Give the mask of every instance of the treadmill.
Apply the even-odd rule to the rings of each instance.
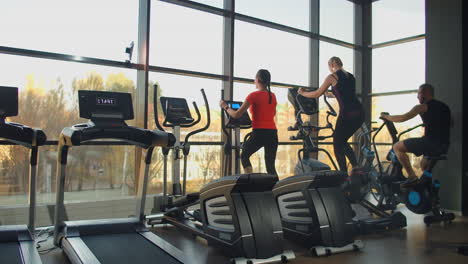
[[[38,153],[38,147],[45,144],[46,136],[44,132],[39,129],[35,129],[19,124],[5,121],[6,117],[18,115],[18,89],[14,87],[0,87],[0,139],[5,140],[14,144],[20,145],[30,149],[29,193],[29,218],[28,225],[18,225],[0,226],[0,263],[24,263],[31,264],[42,263],[34,241],[35,235],[36,183]]]
[[[169,147],[176,141],[172,134],[159,131],[155,131],[129,126],[124,121],[133,119],[133,111],[131,95],[127,93],[92,91],[78,91],[80,118],[90,119],[88,123],[64,128],[59,138],[57,176],[54,244],[62,248],[70,261],[75,264],[82,263],[110,263],[114,264],[125,263],[136,263],[140,264],[153,263],[163,263],[167,264],[186,263],[182,252],[150,231],[144,223],[145,218],[144,211],[149,169],[154,148],[158,146]],[[145,158],[141,161],[137,195],[136,217],[131,218],[73,221],[64,221],[64,197],[66,174],[67,156],[69,149],[99,139],[116,139],[143,149]]]

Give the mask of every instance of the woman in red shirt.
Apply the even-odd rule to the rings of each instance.
[[[275,94],[271,92],[270,86],[271,80],[271,76],[268,70],[260,69],[257,73],[255,79],[256,91],[249,94],[241,106],[238,110],[233,110],[221,99],[220,106],[225,109],[230,116],[234,118],[240,118],[249,108],[251,115],[253,131],[249,139],[244,143],[244,147],[241,156],[241,160],[245,173],[253,173],[250,157],[261,148],[264,147],[266,168],[268,173],[272,175],[277,175],[275,167],[275,162],[278,145],[278,140],[277,129],[274,120],[276,113],[276,108],[277,102]]]

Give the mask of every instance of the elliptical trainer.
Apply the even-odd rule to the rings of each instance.
[[[317,99],[313,98],[307,98],[298,94],[297,89],[288,89],[288,99],[293,105],[295,109],[295,116],[296,122],[295,126],[288,127],[288,131],[298,131],[296,136],[290,136],[290,140],[303,140],[303,147],[298,152],[298,162],[295,168],[295,174],[297,175],[313,171],[328,170],[332,169],[328,165],[310,157],[310,153],[317,153],[320,151],[325,153],[332,164],[334,169],[337,170],[337,167],[333,159],[328,151],[317,146],[315,142],[318,140],[323,140],[332,137],[334,132],[332,124],[329,120],[330,116],[338,116],[325,97],[325,101],[329,109],[327,112],[327,124],[322,127],[313,125],[310,121],[303,121],[302,115],[307,115],[309,118],[319,113],[318,108]],[[325,136],[316,136],[320,130],[324,130],[325,129],[330,130],[332,134]]]
[[[222,130],[226,137],[226,140],[224,146],[223,176],[233,175],[241,173],[240,156],[243,148],[243,144],[247,141],[251,134],[251,132],[245,135],[242,142],[240,141],[241,133],[240,133],[242,129],[248,129],[252,127],[252,122],[247,111],[238,119],[233,118],[227,113],[225,109],[222,109]],[[226,101],[229,107],[234,110],[238,110],[241,106],[243,102],[237,101]],[[224,98],[224,91],[222,90],[221,98]],[[233,161],[232,152],[234,152],[234,159]],[[232,133],[233,131],[232,136],[229,132],[230,129]],[[234,171],[232,165],[234,162]]]
[[[311,134],[320,130],[332,128],[330,122],[324,127],[313,126],[308,122],[302,122],[301,114],[312,115],[318,113],[316,100],[303,97],[297,94],[295,90],[289,89],[289,98],[295,98],[293,102],[297,111],[296,115],[297,129],[292,128],[288,130],[299,130],[298,135],[291,139],[303,139],[304,147],[298,152],[299,162],[296,167],[296,176],[286,178],[278,182],[273,189],[280,211],[282,224],[285,237],[309,248],[313,254],[320,256],[364,248],[361,240],[354,240],[357,234],[355,224],[353,220],[353,212],[341,189],[341,185],[347,176],[346,172],[336,171],[331,171],[328,165],[310,158],[308,154],[312,152],[324,151],[332,161],[330,154],[316,146],[314,142],[317,138]],[[333,115],[335,111],[329,111],[328,115]],[[301,152],[305,157],[301,159]],[[317,137],[323,139],[327,137]]]
[[[184,231],[205,239],[209,245],[221,249],[224,253],[232,258],[232,263],[258,263],[285,262],[295,258],[294,253],[283,249],[283,234],[278,210],[274,203],[272,189],[277,180],[273,175],[258,174],[246,174],[222,177],[203,186],[199,193],[190,193],[181,197],[173,194],[172,199],[166,199],[168,194],[164,193],[163,216],[147,218],[150,225],[159,224],[170,224]],[[165,119],[166,127],[187,122],[187,126],[193,123],[185,98],[161,97],[161,102]],[[201,89],[207,111],[207,123],[204,128],[208,127],[210,123],[209,105],[203,90]],[[191,131],[186,137],[182,146],[184,148],[189,145],[188,136],[204,130]],[[157,94],[154,98],[155,116],[155,123],[159,122],[157,118]],[[187,174],[187,159],[184,159],[184,179]],[[198,210],[190,211],[193,206],[200,206]],[[199,114],[196,123],[202,118]],[[196,112],[199,113],[195,103]],[[161,124],[157,127],[162,129]],[[164,181],[165,186],[168,181]]]

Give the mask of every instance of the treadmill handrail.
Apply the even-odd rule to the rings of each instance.
[[[95,126],[91,123],[86,124],[80,124],[64,128],[61,133],[59,139],[60,144],[69,147],[82,145],[82,143],[101,139],[116,139],[147,149],[155,146],[170,147],[176,142],[173,134],[160,131],[153,131],[130,126],[112,127],[99,127]]]
[[[29,148],[36,146],[41,146],[45,144],[47,139],[46,135],[43,130],[26,126],[21,124],[9,122],[0,123],[0,138],[10,142],[16,144]]]

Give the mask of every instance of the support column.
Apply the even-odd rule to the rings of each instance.
[[[309,87],[318,88],[320,84],[319,75],[319,48],[320,44],[318,39],[311,36],[319,33],[320,29],[320,0],[310,0],[309,12],[309,27],[311,34],[309,38]],[[314,125],[318,126],[319,120],[319,114],[311,116],[309,121]],[[314,159],[318,159],[318,152],[313,152],[311,153],[303,153]],[[316,137],[318,133],[314,132]],[[318,141],[315,142],[317,145]]]
[[[362,47],[355,50],[354,55],[354,64],[356,83],[356,88],[358,94],[359,92],[365,113],[365,122],[369,128],[371,124],[372,103],[372,99],[369,95],[372,90],[372,49],[368,46],[372,44],[372,1],[363,1],[359,4],[355,4],[355,11],[354,9],[355,19],[354,26],[355,30],[354,39],[356,45]]]
[[[234,19],[235,5],[235,0],[224,0],[224,9],[229,10],[229,15],[224,17],[223,22],[223,75],[227,78],[223,80],[222,85],[224,100],[233,100],[233,90],[234,68],[234,29],[235,23]],[[223,162],[221,168],[220,175],[226,176],[228,175],[223,175],[225,163]],[[222,136],[222,141],[226,143],[227,137],[221,130]],[[221,152],[221,161],[225,161],[224,160],[225,156],[223,149]],[[232,137],[232,131],[229,130],[231,140],[235,140]],[[232,152],[232,159],[236,158],[234,152]],[[234,165],[234,160],[229,161]]]
[[[448,160],[439,162],[434,169],[434,177],[441,181],[440,196],[442,208],[449,209],[458,212],[462,212],[462,200],[464,195],[466,200],[466,188],[462,188],[463,184],[467,185],[467,166],[463,159],[466,157],[465,149],[467,144],[465,138],[463,117],[464,109],[466,105],[463,100],[464,85],[463,84],[463,61],[462,24],[462,0],[447,0],[443,1],[435,0],[426,0],[426,82],[435,86],[435,97],[444,102],[450,107],[454,124],[451,129],[450,141],[451,145],[447,156]],[[466,204],[463,212],[467,213]]]

